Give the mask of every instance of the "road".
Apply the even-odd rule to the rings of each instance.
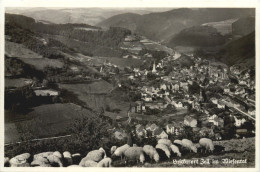
[[[256,119],[254,118],[250,115],[246,113],[235,107],[232,107],[241,113],[245,115],[254,120]]]
[[[51,137],[45,138],[33,139],[28,141],[18,142],[5,144],[5,146],[13,145],[14,144],[18,144],[26,142],[36,141],[49,140],[63,138],[67,137],[71,137],[71,135],[63,135],[65,136],[61,136]]]

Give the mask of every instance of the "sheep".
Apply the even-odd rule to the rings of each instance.
[[[58,164],[59,167],[63,167],[63,165],[60,158],[57,156],[53,154],[54,155],[49,155],[47,158],[51,165]]]
[[[9,161],[10,161],[9,157],[4,157],[4,165],[5,167],[9,166]]]
[[[182,146],[182,141],[180,140],[174,140],[174,144],[178,144],[178,145]]]
[[[113,167],[111,166],[112,160],[112,159],[108,157],[107,157],[103,159],[99,162],[98,161],[97,167]]]
[[[114,153],[117,148],[117,146],[112,146],[111,149],[111,155],[114,154]]]
[[[206,138],[202,138],[199,140],[199,144],[204,147],[206,148],[205,152],[208,151],[209,151],[213,152],[214,150],[214,145],[211,139]]]
[[[85,161],[84,162],[82,165],[79,166],[86,167],[97,167],[97,165],[98,163],[92,160],[87,160]]]
[[[154,159],[156,163],[157,162],[158,162],[160,158],[158,153],[154,147],[150,145],[144,145],[143,150],[150,158],[151,160]]]
[[[127,149],[124,153],[125,156],[127,160],[137,160],[137,163],[139,159],[141,163],[144,163],[145,159],[143,149],[142,147],[137,147],[137,146],[135,147],[131,147]]]
[[[100,150],[94,150],[89,152],[86,157],[87,160],[91,160],[97,162],[98,162],[104,158],[106,157],[106,153],[104,149],[102,148],[98,149]]]
[[[32,156],[28,153],[25,153],[18,155],[12,158],[11,158],[9,162],[11,167],[28,167],[29,165],[30,164],[26,161]]]
[[[64,164],[67,166],[74,164],[73,163],[72,157],[70,152],[66,151],[64,153],[63,151],[64,160]]]
[[[53,154],[55,152],[44,152],[36,154],[35,154],[33,159],[35,160],[39,158],[40,157],[47,158],[48,156]]]
[[[172,151],[172,152],[176,153],[178,157],[181,157],[181,154],[178,147],[172,144],[171,146],[170,144],[170,147]]]
[[[51,166],[49,163],[48,159],[43,157],[37,157],[37,159],[35,159],[31,162],[31,166],[41,166],[42,167]]]
[[[157,149],[161,149],[166,155],[169,159],[170,157],[171,153],[170,155],[170,150],[167,148],[169,147],[163,144],[157,144],[156,147]]]
[[[197,153],[197,148],[193,143],[193,142],[187,139],[182,139],[182,146],[186,148],[191,151],[194,151],[192,152]]]
[[[131,147],[127,144],[124,145],[117,148],[112,156],[112,157],[115,156],[120,156],[121,158],[122,161],[122,156],[123,156],[125,151],[129,148]]]
[[[63,156],[62,155],[59,151],[55,151],[54,153],[53,151],[53,155],[59,158],[60,159],[62,159]]]
[[[158,144],[163,144],[169,147],[171,144],[172,146],[172,142],[168,139],[159,139],[158,142]]]

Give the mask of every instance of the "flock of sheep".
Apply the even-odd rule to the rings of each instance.
[[[5,158],[5,165],[8,164],[12,167],[20,167],[37,166],[46,167],[57,166],[64,167],[62,166],[73,167],[112,167],[112,161],[120,157],[122,161],[123,159],[126,165],[129,160],[132,160],[143,163],[148,160],[158,162],[162,159],[162,155],[169,159],[171,155],[171,151],[179,157],[183,156],[180,150],[186,149],[191,152],[197,153],[198,149],[213,152],[214,148],[214,145],[211,139],[205,138],[201,138],[197,144],[195,144],[191,141],[187,139],[176,140],[172,143],[170,139],[159,139],[156,146],[154,147],[150,145],[144,145],[143,147],[139,147],[136,145],[130,146],[126,144],[119,147],[113,146],[111,148],[111,157],[107,157],[106,151],[102,148],[96,150],[90,151],[82,160],[80,154],[71,154],[67,151],[62,154],[58,151],[52,152],[47,152],[36,154],[34,155],[32,160],[29,159],[32,158],[29,153],[26,153],[16,156],[9,160],[9,158]]]

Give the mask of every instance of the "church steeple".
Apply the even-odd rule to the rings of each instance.
[[[202,94],[202,89],[200,87],[200,93],[199,100],[202,102],[204,102],[204,98]]]
[[[152,73],[156,73],[157,71],[156,72],[155,60],[154,62],[152,72]]]

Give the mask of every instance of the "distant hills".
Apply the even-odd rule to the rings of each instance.
[[[115,15],[126,13],[147,14],[147,13],[170,10],[169,9],[171,8],[6,8],[6,12],[9,13],[16,14],[20,14],[26,16],[31,17],[38,21],[49,23],[57,24],[76,23],[82,23],[92,25],[94,25],[106,19]]]
[[[167,45],[170,47],[181,46],[198,46],[207,47],[221,45],[225,43],[225,37],[220,34],[215,28],[208,26],[194,26],[183,30],[179,33],[173,36],[170,40]]]
[[[183,8],[178,9],[174,9],[169,11],[163,12],[151,13],[142,15],[124,14],[120,14],[104,20],[97,24],[97,26],[104,27],[116,26],[120,27],[124,27],[130,29],[135,32],[145,36],[151,39],[156,40],[163,41],[168,39],[177,33],[186,28],[194,26],[198,26],[204,23],[212,22],[216,22],[230,19],[239,18],[247,16],[253,16],[255,13],[254,9],[222,8],[202,8],[198,9],[190,8],[192,9]]]
[[[255,65],[255,32],[253,32],[237,40],[233,41],[226,45],[217,53],[216,58],[220,57],[219,60],[230,66],[235,64],[242,63],[243,63],[248,66],[252,66]]]

